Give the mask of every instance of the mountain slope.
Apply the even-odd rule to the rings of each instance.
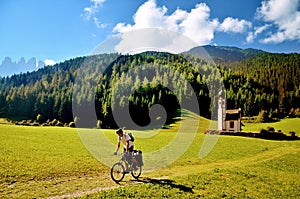
[[[86,57],[79,57],[48,67],[43,68],[31,73],[16,75],[6,78],[0,78],[0,117],[12,118],[37,119],[37,116],[42,116],[41,122],[57,119],[66,123],[73,121],[76,117],[72,111],[73,98],[78,106],[88,111],[88,106],[94,113],[96,108],[97,118],[101,127],[115,127],[112,115],[112,107],[124,110],[125,105],[131,107],[131,114],[135,116],[133,120],[142,126],[147,124],[150,120],[149,115],[149,108],[154,104],[163,104],[167,110],[176,110],[178,103],[176,102],[194,91],[198,100],[202,116],[209,117],[212,111],[208,86],[216,82],[217,72],[221,73],[226,90],[227,108],[242,108],[243,116],[254,116],[263,110],[273,117],[292,115],[300,117],[300,54],[282,54],[262,53],[243,61],[220,64],[216,67],[209,64],[197,57],[186,58],[191,55],[175,55],[167,53],[148,52],[135,55],[104,54]],[[251,56],[256,53],[260,53],[260,50],[244,50],[227,47],[223,48],[219,47],[218,49],[226,52],[229,57],[231,51],[234,60],[238,59],[234,55],[240,54],[242,58]],[[157,82],[171,82],[177,90],[177,94]],[[193,91],[188,89],[187,84],[180,80],[180,75],[192,85]],[[191,61],[203,66],[199,71]],[[131,93],[130,99],[125,99],[124,92]],[[88,75],[77,75],[78,69]],[[92,88],[96,88],[96,95],[92,92]],[[179,96],[176,100],[174,95]],[[161,65],[167,67],[157,67]],[[82,123],[85,118],[81,118]],[[87,118],[88,121],[93,121]]]
[[[207,46],[203,46],[195,47],[185,53],[188,54],[200,56],[205,56],[203,53],[203,49],[211,56],[216,63],[223,62],[232,62],[241,61],[259,54],[265,53],[264,51],[256,49],[249,48],[247,49],[242,49],[235,47],[220,46],[216,46],[206,45]]]
[[[43,61],[39,61],[35,58],[33,57],[31,58],[26,62],[25,58],[22,57],[18,62],[13,61],[12,58],[8,57],[5,57],[5,58],[0,65],[0,77],[10,76],[16,74],[24,73],[33,71],[41,68],[45,66],[46,65]]]

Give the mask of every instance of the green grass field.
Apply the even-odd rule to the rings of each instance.
[[[231,198],[299,198],[300,175],[300,141],[274,141],[251,138],[228,136],[221,136],[212,151],[205,158],[199,158],[199,151],[205,137],[203,131],[209,127],[209,121],[201,118],[198,132],[191,146],[177,161],[165,168],[151,172],[143,173],[140,180],[136,181],[130,176],[126,176],[119,186],[110,179],[109,172],[110,168],[102,164],[90,155],[81,142],[76,129],[55,127],[30,127],[0,124],[0,198],[43,198],[52,197],[61,198],[68,197],[91,198],[127,198],[131,197],[142,198]],[[137,139],[134,144],[145,152],[154,150],[173,136],[179,124],[175,124],[172,128],[163,130],[153,138],[151,145],[147,139]],[[282,130],[289,125],[296,128],[295,132],[300,132],[297,128],[298,120],[282,120],[282,128],[279,121],[278,126]],[[108,130],[107,134],[112,141],[116,140],[115,134]],[[259,124],[254,123],[252,127],[246,126],[248,128],[257,128]],[[193,126],[194,117],[190,117],[189,120]],[[268,125],[277,128],[274,123]]]
[[[283,119],[279,121],[281,122],[265,123],[244,123],[243,131],[250,132],[250,131],[259,132],[262,128],[266,129],[268,127],[274,127],[276,131],[280,130],[286,134],[288,135],[290,131],[296,132],[296,135],[300,136],[300,118],[291,118],[289,119]]]

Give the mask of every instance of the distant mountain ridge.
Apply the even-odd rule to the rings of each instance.
[[[265,51],[251,48],[243,49],[237,47],[223,46],[219,46],[206,45],[202,46],[198,46],[193,48],[186,52],[183,52],[183,54],[187,54],[199,56],[204,58],[208,55],[213,59],[215,63],[234,62],[238,62],[243,61],[254,56],[265,53],[270,53]],[[6,57],[0,64],[0,77],[10,76],[16,74],[31,72],[43,67],[48,64],[42,61],[39,61],[33,57],[27,61],[22,57],[18,62],[14,61],[9,57]]]
[[[26,62],[25,58],[23,57],[17,62],[13,61],[11,57],[5,57],[5,58],[0,65],[0,77],[10,76],[16,74],[31,72],[45,66],[45,64],[43,61],[39,61],[34,57],[31,58]]]
[[[207,52],[216,63],[223,62],[238,62],[262,53],[267,53],[267,52],[257,49],[250,48],[244,49],[238,48],[238,47],[218,46],[204,45],[206,46],[201,46],[195,47],[184,53],[188,54],[200,56],[208,56],[203,53]]]

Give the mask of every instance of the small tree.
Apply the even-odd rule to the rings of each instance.
[[[294,113],[296,117],[300,118],[300,108],[298,108],[294,111],[296,112]]]
[[[39,113],[36,117],[36,121],[40,124],[42,124],[44,121],[43,116],[40,114]]]
[[[101,128],[102,124],[102,122],[103,121],[99,120],[97,122],[97,128]]]
[[[296,133],[294,132],[289,132],[289,133],[291,137],[295,137],[296,135]]]
[[[76,116],[75,118],[74,116],[74,123],[77,124],[78,124],[79,120],[80,119]]]
[[[263,110],[261,110],[258,115],[257,118],[257,122],[267,122],[269,120],[268,113],[267,111]]]
[[[76,127],[75,122],[71,121],[73,122],[70,122],[68,126],[74,128]]]

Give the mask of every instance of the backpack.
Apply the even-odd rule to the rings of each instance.
[[[134,142],[134,138],[131,132],[127,134],[129,135],[131,141]]]
[[[136,164],[141,167],[142,166],[144,165],[143,160],[142,151],[140,150],[134,150],[134,155],[138,163]]]

